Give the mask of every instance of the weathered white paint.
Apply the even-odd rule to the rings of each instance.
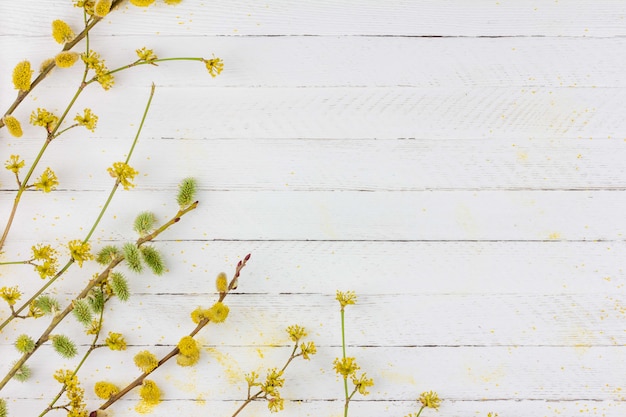
[[[120,191],[94,236],[93,247],[135,239],[131,222],[138,211],[149,209],[165,220],[177,209],[173,197],[179,178],[192,175],[200,180],[200,206],[155,242],[165,255],[169,272],[160,277],[128,274],[134,295],[125,305],[115,301],[109,306],[104,329],[127,334],[128,352],[96,351],[81,373],[91,408],[99,404],[90,390],[95,381],[107,378],[121,385],[136,377],[131,355],[146,348],[164,354],[191,328],[189,310],[214,301],[213,280],[218,271],[231,272],[240,257],[253,253],[236,293],[226,299],[232,312],[227,324],[206,328],[198,335],[205,349],[199,366],[185,370],[170,363],[154,374],[166,397],[153,415],[231,415],[245,396],[242,373],[280,365],[288,351],[285,327],[296,322],[307,326],[319,349],[309,364],[298,361],[287,372],[285,416],[341,416],[342,387],[332,371],[332,360],[340,354],[339,316],[334,290],[356,290],[360,303],[347,309],[349,351],[377,382],[369,397],[359,397],[350,408],[353,416],[401,416],[417,411],[415,399],[425,390],[437,390],[443,399],[439,417],[483,416],[494,410],[502,416],[625,415],[622,370],[625,357],[624,235],[626,128],[624,5],[613,1],[357,1],[185,2],[174,8],[158,5],[142,11],[125,5],[97,27],[91,42],[112,68],[134,59],[134,49],[148,45],[160,56],[221,56],[227,65],[222,76],[212,80],[200,63],[169,63],[120,73],[111,92],[94,85],[77,101],[77,111],[89,105],[101,118],[95,134],[76,130],[51,145],[41,164],[56,170],[62,185],[55,194],[26,193],[3,258],[24,260],[34,239],[61,246],[85,235],[112,185],[105,168],[126,156],[152,81],[158,85],[153,107],[131,163],[141,172],[134,191]],[[62,17],[77,27],[81,19],[68,2],[28,2],[0,1],[0,110],[13,100],[10,75],[15,62],[28,58],[36,65],[59,49],[49,36],[50,20]],[[56,70],[14,114],[24,122],[25,137],[15,140],[0,129],[0,160],[17,153],[32,161],[42,141],[41,131],[25,123],[34,106],[60,110],[72,93],[80,68]],[[61,360],[46,346],[32,358],[32,383],[11,382],[0,395],[8,400],[12,416],[37,416],[58,389],[50,374],[76,361]],[[0,374],[18,357],[11,343],[22,332],[37,336],[48,321],[11,323],[0,335]],[[74,268],[51,291],[65,302],[99,269],[93,264]],[[31,293],[42,283],[26,265],[0,268],[0,286],[16,284]],[[0,220],[7,216],[15,189],[10,173],[0,171]],[[74,336],[84,351],[89,341],[71,319],[57,330]],[[114,407],[116,416],[135,416],[136,393]],[[256,404],[242,415],[268,415],[263,404]],[[9,312],[0,304],[0,319]]]

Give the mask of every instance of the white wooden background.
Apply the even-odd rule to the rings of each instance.
[[[225,325],[203,329],[199,336],[205,348],[200,366],[190,370],[169,364],[154,374],[166,397],[153,415],[231,415],[245,396],[244,372],[280,365],[288,352],[285,326],[298,322],[310,330],[319,352],[309,363],[298,361],[288,371],[283,416],[341,416],[342,385],[332,370],[332,360],[340,354],[339,310],[334,297],[336,289],[357,291],[359,303],[347,309],[348,349],[376,383],[369,396],[355,398],[350,416],[401,416],[417,410],[415,400],[423,390],[436,390],[444,400],[438,413],[425,409],[423,416],[484,416],[491,410],[502,416],[625,416],[626,302],[624,285],[626,182],[626,2],[609,0],[540,0],[304,1],[186,0],[176,8],[159,5],[143,10],[128,6],[111,14],[92,34],[92,46],[114,67],[134,60],[134,50],[145,45],[165,56],[220,56],[225,62],[224,74],[213,80],[199,63],[174,63],[120,73],[111,92],[94,85],[77,104],[77,110],[89,105],[101,119],[96,134],[74,131],[52,146],[41,163],[56,170],[62,185],[54,194],[26,193],[3,259],[26,257],[33,239],[58,243],[84,237],[112,183],[105,169],[127,153],[152,82],[158,85],[153,106],[131,164],[141,172],[135,190],[118,193],[95,237],[94,246],[133,239],[132,221],[137,211],[151,209],[163,220],[173,213],[176,184],[183,176],[195,176],[200,182],[200,208],[158,238],[170,271],[164,276],[133,276],[133,296],[127,304],[112,303],[104,329],[124,332],[130,345],[127,352],[95,352],[81,376],[92,408],[100,404],[91,391],[93,382],[104,378],[122,385],[137,376],[131,355],[147,347],[161,356],[191,328],[188,312],[215,299],[213,280],[218,271],[232,271],[238,259],[252,252],[237,292],[226,299],[232,313]],[[0,107],[3,111],[15,96],[9,79],[14,63],[27,58],[36,65],[59,49],[49,36],[51,21],[59,17],[78,27],[82,18],[68,1],[4,0],[0,4]],[[0,395],[8,400],[12,416],[38,416],[57,387],[50,374],[65,362],[45,347],[32,358],[33,378],[27,383],[11,382]],[[24,123],[35,106],[61,110],[81,74],[79,68],[55,71],[15,113]],[[25,125],[25,137],[16,140],[0,129],[1,161],[16,152],[31,161],[43,140],[39,130]],[[23,331],[36,336],[48,321],[11,325],[0,336],[1,374],[18,355],[11,343]],[[17,284],[30,292],[42,283],[27,267],[0,268],[0,286]],[[66,301],[97,267],[74,268],[54,290]],[[0,172],[0,214],[4,223],[15,191],[12,176]],[[114,406],[115,416],[135,416],[136,392]],[[89,341],[70,320],[62,329],[78,338],[84,350]],[[264,403],[245,410],[245,416],[269,415]],[[0,318],[9,312],[0,304]]]

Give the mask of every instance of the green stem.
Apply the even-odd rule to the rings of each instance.
[[[422,406],[416,415],[416,417],[419,417],[421,413],[425,407],[426,406]]]
[[[344,361],[346,358],[346,354],[345,331],[345,319],[344,308],[342,307],[340,312],[341,318],[341,324],[342,346],[342,353]],[[348,410],[350,398],[348,391],[348,387],[347,376],[344,376],[343,380],[344,380],[345,403],[344,408],[344,417],[348,417]]]
[[[111,75],[124,70],[129,69],[136,66],[145,65],[153,65],[158,62],[175,61],[197,61],[204,62],[204,58],[198,57],[173,57],[169,58],[158,58],[154,60],[145,61],[143,60],[138,60],[129,64],[116,68],[107,72],[105,75]],[[90,84],[97,81],[97,76],[94,77],[85,83]]]

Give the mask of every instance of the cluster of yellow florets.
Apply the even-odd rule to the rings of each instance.
[[[51,168],[47,167],[34,184],[33,184],[35,188],[40,190],[46,193],[51,192],[59,183],[57,176]]]
[[[148,351],[144,350],[137,353],[134,358],[135,365],[144,372],[146,373],[150,372],[155,369],[158,365],[158,360],[155,355]]]
[[[25,60],[26,61],[19,62],[15,67],[13,71],[12,78],[15,89],[22,91],[29,91],[31,84],[31,79],[33,72],[31,68],[30,62]]]
[[[46,128],[50,132],[55,128],[58,121],[58,117],[45,109],[37,108],[37,110],[32,112],[30,118],[30,123],[35,126],[41,126]]]
[[[71,259],[72,258],[81,268],[84,261],[92,260],[95,257],[90,253],[91,248],[89,242],[84,242],[80,240],[73,240],[68,243]]]
[[[0,297],[5,301],[11,306],[15,305],[15,304],[21,297],[22,293],[19,291],[17,286],[12,287],[4,287],[0,288]]]
[[[6,169],[16,174],[18,174],[21,168],[23,168],[25,164],[25,161],[21,159],[19,155],[11,155],[9,159],[9,160],[6,161],[5,166]]]
[[[184,336],[179,342],[177,346],[180,352],[177,358],[177,363],[182,366],[191,366],[198,362],[200,355],[200,351],[198,342],[191,336]]]
[[[114,78],[106,66],[104,61],[99,54],[91,50],[88,55],[84,52],[80,57],[90,70],[93,70],[95,73],[95,80],[106,90],[110,89],[114,83]]]
[[[135,186],[132,181],[138,172],[125,162],[115,162],[112,167],[108,168],[107,170],[112,177],[117,179],[122,186],[127,190]]]
[[[19,120],[14,117],[15,116],[7,115],[2,119],[10,134],[15,137],[20,137],[24,134],[23,133]]]
[[[93,132],[97,126],[98,116],[93,113],[91,109],[85,107],[83,115],[77,114],[74,120],[80,125]]]
[[[119,388],[111,382],[100,381],[95,384],[94,388],[94,392],[99,398],[107,400],[112,396],[119,392]]]
[[[77,61],[79,57],[79,53],[68,51],[63,51],[55,56],[55,62],[58,67],[63,68],[68,68],[74,65]]]
[[[57,273],[58,263],[57,251],[50,245],[37,244],[31,248],[33,256],[33,261],[40,261],[35,264],[35,269],[39,274],[42,279],[49,277],[52,277]]]
[[[52,35],[54,39],[57,43],[62,44],[69,42],[74,39],[75,35],[73,31],[69,25],[65,22],[61,20],[54,20],[52,23]]]
[[[108,336],[105,340],[105,343],[110,350],[126,350],[127,346],[125,339],[122,334],[118,333],[110,332],[109,331]]]
[[[86,409],[86,405],[84,401],[84,390],[79,385],[78,377],[70,370],[59,370],[54,373],[53,378],[65,386],[65,392],[69,402],[68,406],[66,408],[68,417],[84,417],[88,415],[88,411]]]

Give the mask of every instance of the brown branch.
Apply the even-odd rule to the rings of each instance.
[[[179,348],[175,347],[159,361],[157,365],[153,370],[143,373],[118,393],[109,398],[109,400],[100,406],[99,410],[105,410],[117,401],[124,397],[128,392],[142,384],[145,378],[161,366],[179,353]],[[241,259],[238,263],[233,277],[226,292],[221,292],[218,301],[219,302],[223,301],[236,283],[241,271],[245,266],[251,255],[247,254],[242,261]],[[194,330],[189,333],[189,336],[194,336],[211,321],[209,320],[211,319],[205,318],[199,322]]]

